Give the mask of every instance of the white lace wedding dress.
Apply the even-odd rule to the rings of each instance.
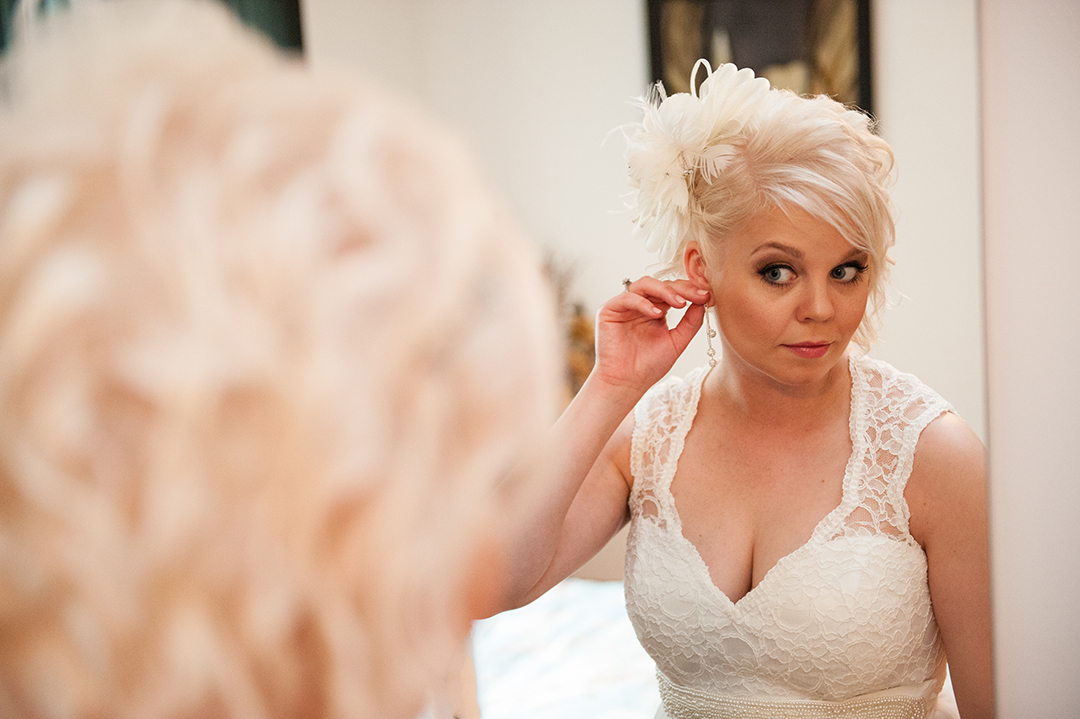
[[[654,388],[637,406],[631,460],[634,479],[625,579],[627,609],[641,644],[656,662],[663,704],[657,716],[673,719],[780,718],[909,719],[954,716],[955,704],[936,700],[946,674],[945,658],[928,591],[926,555],[908,531],[909,512],[903,494],[912,466],[916,442],[926,425],[951,407],[917,379],[881,362],[862,357],[850,360],[852,379],[850,430],[853,450],[846,467],[841,504],[819,522],[807,544],[781,559],[748,594],[734,603],[716,587],[694,545],[684,538],[670,487],[686,436],[694,419],[705,369],[695,370],[684,380],[672,379]]]

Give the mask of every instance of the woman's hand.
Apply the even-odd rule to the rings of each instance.
[[[553,478],[548,491],[530,505],[530,515],[517,520],[521,536],[510,551],[512,558],[507,564],[505,609],[529,602],[565,578],[601,549],[628,519],[630,441],[633,429],[631,410],[645,392],[664,376],[704,322],[704,305],[711,297],[686,280],[665,282],[649,277],[628,284],[626,291],[604,303],[597,315],[597,361],[592,373],[550,433],[543,450]],[[691,304],[678,326],[669,330],[666,321],[667,311],[685,307]]]
[[[644,391],[663,378],[700,328],[704,318],[705,306],[710,300],[709,292],[699,289],[687,280],[662,281],[651,277],[644,277],[627,285],[626,290],[601,306],[597,316],[597,358],[595,372],[597,378],[613,386],[630,387]],[[690,306],[676,327],[669,329],[666,318],[668,310],[684,308],[689,301]]]

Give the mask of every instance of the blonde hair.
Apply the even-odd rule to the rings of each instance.
[[[0,714],[6,717],[346,717],[415,715],[429,683],[456,647],[478,551],[515,507],[498,487],[522,453],[553,419],[558,397],[558,350],[551,305],[532,252],[488,194],[457,144],[414,112],[354,79],[315,74],[240,27],[221,7],[200,1],[85,2],[21,35],[0,71],[0,438]]]
[[[827,97],[801,97],[789,91],[768,88],[766,81],[726,64],[708,76],[699,93],[682,94],[646,102],[646,121],[631,139],[631,178],[639,192],[638,223],[655,247],[662,247],[660,263],[653,270],[658,277],[684,277],[683,256],[688,242],[698,241],[709,260],[719,252],[726,238],[762,212],[799,208],[833,226],[849,242],[870,255],[870,296],[868,312],[853,340],[867,351],[876,337],[879,311],[885,306],[885,285],[891,260],[887,255],[895,240],[895,217],[889,193],[895,158],[888,144],[874,133],[871,118]],[[656,161],[677,156],[678,164]]]
[[[870,118],[825,96],[802,98],[789,91],[771,90],[724,172],[710,182],[698,175],[691,191],[698,212],[690,212],[690,236],[715,253],[725,237],[756,215],[769,210],[799,208],[830,224],[851,244],[867,252],[870,257],[870,300],[867,314],[852,340],[867,351],[877,337],[879,313],[885,304],[885,285],[891,260],[887,254],[895,240],[895,223],[889,191],[895,157],[886,142],[871,131]]]

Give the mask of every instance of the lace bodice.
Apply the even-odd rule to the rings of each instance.
[[[662,691],[667,683],[692,696],[838,702],[896,687],[916,687],[929,703],[944,677],[944,656],[930,601],[925,554],[908,530],[909,513],[903,494],[912,466],[917,438],[928,423],[951,408],[943,399],[912,376],[897,371],[885,363],[863,357],[851,359],[852,391],[849,425],[853,450],[845,470],[841,504],[820,521],[806,544],[780,560],[749,593],[734,603],[716,587],[694,545],[684,537],[670,488],[685,439],[695,416],[705,369],[694,371],[684,380],[670,380],[655,387],[637,406],[631,456],[633,483],[625,584],[628,611],[641,643],[657,663]],[[673,712],[672,699],[665,693],[665,705],[670,715],[695,716]]]

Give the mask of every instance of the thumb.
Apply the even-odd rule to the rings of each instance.
[[[700,329],[704,322],[705,312],[705,306],[700,304],[692,304],[686,311],[677,325],[671,329],[670,334],[673,343],[680,354],[684,351],[692,339]]]

